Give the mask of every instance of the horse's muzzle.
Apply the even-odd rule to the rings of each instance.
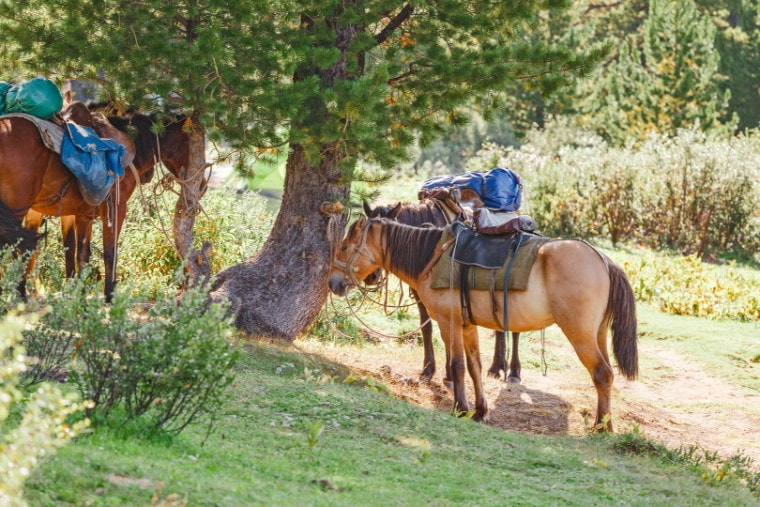
[[[329,280],[329,287],[332,292],[337,295],[341,296],[345,296],[348,291],[350,284],[342,273],[337,272],[332,275]]]

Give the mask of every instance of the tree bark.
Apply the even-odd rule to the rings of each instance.
[[[327,279],[333,255],[333,248],[342,238],[347,219],[339,203],[348,200],[350,185],[341,178],[338,162],[342,156],[336,146],[323,148],[321,160],[317,166],[308,163],[301,145],[292,145],[286,166],[285,186],[281,206],[270,235],[260,250],[245,262],[226,269],[218,274],[212,287],[211,301],[229,300],[237,327],[249,334],[292,340],[304,331],[318,314],[326,299],[328,291]]]
[[[195,251],[193,247],[194,239],[193,230],[195,219],[200,211],[200,200],[206,189],[205,170],[207,166],[205,158],[205,135],[201,129],[193,126],[188,134],[189,138],[189,167],[182,168],[178,177],[180,181],[180,193],[175,208],[175,213],[173,221],[173,234],[176,252],[183,261],[190,285],[194,285],[205,282],[210,274],[210,265],[208,257],[211,251],[211,245],[204,244],[204,248],[199,252]]]

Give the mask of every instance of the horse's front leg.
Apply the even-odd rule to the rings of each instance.
[[[462,328],[457,324],[451,325],[448,320],[438,321],[438,325],[447,350],[447,359],[451,373],[454,396],[454,413],[458,415],[465,415],[469,410],[465,388],[465,372],[466,368]]]
[[[489,412],[482,382],[482,367],[480,355],[478,331],[476,326],[471,325],[463,328],[463,347],[466,355],[467,365],[474,386],[475,396],[475,413],[473,417],[475,421],[487,422],[489,418]]]
[[[425,380],[431,379],[435,373],[436,367],[434,351],[432,339],[432,332],[433,326],[425,305],[419,301],[417,294],[412,290],[411,292],[417,303],[420,319],[423,342],[424,353],[423,368],[420,377]]]
[[[122,205],[116,206],[106,206],[104,202],[100,208],[105,212],[101,213],[101,217],[103,224],[103,252],[105,272],[105,288],[104,290],[106,302],[111,302],[116,283],[116,270],[118,255],[118,241],[126,210],[126,206]]]
[[[38,251],[36,248],[31,250],[24,277],[21,281],[18,288],[18,293],[22,299],[26,299],[27,293],[27,280],[30,280],[35,266],[38,255]],[[37,235],[44,219],[44,215],[32,209],[29,209],[26,214],[23,221],[23,228],[36,235]]]

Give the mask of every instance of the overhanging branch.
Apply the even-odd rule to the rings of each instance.
[[[392,33],[395,30],[410,17],[413,12],[414,8],[412,5],[407,4],[385,27],[381,32],[376,35],[375,40],[378,45],[386,41]]]

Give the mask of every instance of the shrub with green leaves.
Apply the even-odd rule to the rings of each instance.
[[[40,385],[33,392],[26,394],[20,388],[20,376],[26,368],[24,350],[20,343],[22,330],[33,315],[22,317],[12,313],[5,316],[0,323],[0,505],[25,505],[23,494],[24,483],[30,474],[43,458],[50,455],[90,424],[86,418],[73,423],[68,418],[73,414],[81,411],[85,407],[70,395],[65,395],[57,388],[49,384]],[[20,413],[17,417],[8,418],[11,413]]]
[[[203,416],[213,415],[223,401],[225,389],[233,379],[233,368],[240,354],[232,342],[233,330],[222,305],[208,305],[206,293],[201,289],[189,289],[177,300],[167,292],[144,313],[136,311],[133,299],[125,292],[117,291],[109,307],[100,296],[93,296],[91,290],[84,290],[88,282],[73,279],[66,290],[66,295],[52,303],[52,312],[58,312],[59,318],[68,322],[68,332],[77,337],[74,347],[75,361],[71,379],[84,397],[95,402],[89,414],[97,423],[117,416],[129,418],[146,417],[152,427],[178,433],[189,424]]]
[[[266,208],[266,199],[251,192],[237,193],[228,189],[209,189],[201,201],[203,212],[198,215],[194,229],[197,249],[203,241],[211,241],[214,248],[212,258],[212,273],[216,273],[229,266],[241,262],[255,253],[267,237],[274,219],[273,215]],[[160,287],[169,284],[182,265],[176,254],[172,237],[172,224],[175,196],[171,194],[171,198],[157,198],[147,209],[138,201],[131,202],[120,240],[119,277],[124,280],[155,280],[152,289],[160,292]],[[100,240],[93,238],[93,259],[100,259]]]
[[[639,145],[617,148],[607,145],[601,138],[578,131],[569,140],[563,124],[529,136],[528,143],[517,150],[502,148],[500,153],[491,145],[489,157],[480,156],[480,160],[495,161],[510,167],[524,177],[526,198],[523,211],[532,215],[544,234],[568,237],[609,237],[614,243],[631,239],[652,248],[665,248],[705,258],[750,258],[760,250],[760,138],[757,133],[736,137],[717,137],[693,130],[685,130],[674,136],[654,136]]]

